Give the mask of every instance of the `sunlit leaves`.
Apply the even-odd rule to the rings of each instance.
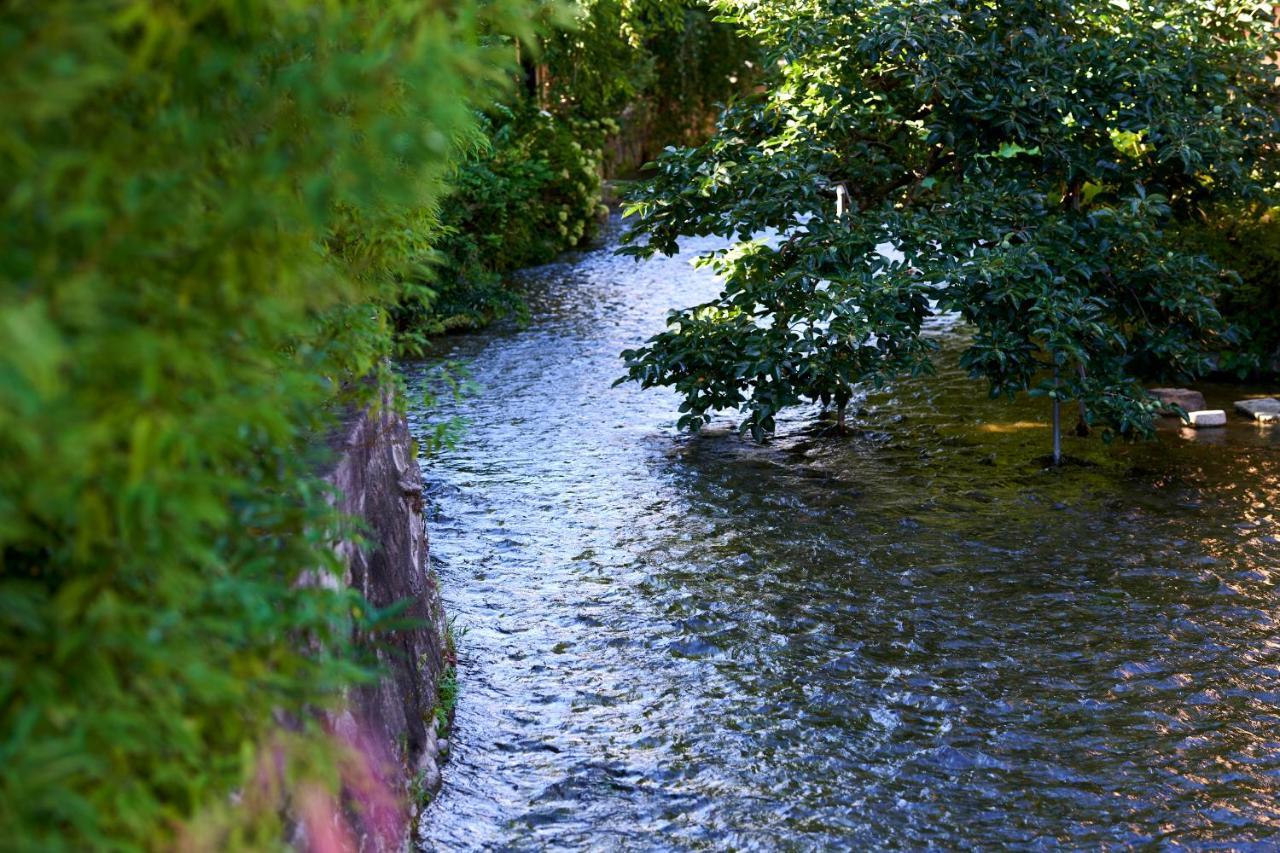
[[[16,0],[0,9],[0,396],[0,835],[15,849],[164,849],[182,823],[204,808],[221,809],[248,780],[268,733],[286,717],[299,722],[371,671],[350,645],[353,627],[378,615],[339,583],[299,584],[302,577],[341,576],[333,544],[350,531],[319,481],[334,409],[367,399],[366,375],[385,374],[391,331],[385,309],[421,269],[453,146],[473,128],[475,107],[498,92],[511,73],[512,35],[528,35],[528,9],[516,0],[445,5],[399,0],[372,4],[343,0],[176,0],[172,2]],[[240,819],[269,825],[252,848],[278,842],[283,831],[274,814],[242,812]]]
[[[701,148],[671,151],[658,160],[655,176],[632,196],[632,255],[674,251],[681,236],[715,234],[745,239],[768,228],[777,232],[777,247],[765,253],[728,254],[719,260],[726,287],[713,306],[733,305],[750,320],[708,328],[688,323],[688,311],[665,333],[626,355],[629,376],[643,383],[673,385],[693,403],[696,427],[704,400],[742,410],[759,433],[780,407],[808,400],[849,400],[856,383],[927,368],[929,352],[919,331],[936,310],[957,311],[974,335],[962,363],[1000,395],[1034,390],[1084,401],[1090,420],[1125,435],[1149,431],[1154,410],[1140,384],[1145,377],[1184,378],[1203,372],[1214,353],[1238,340],[1216,309],[1233,275],[1177,243],[1170,227],[1222,201],[1261,198],[1276,187],[1277,100],[1268,58],[1277,48],[1270,11],[1251,3],[1149,2],[1126,8],[1057,0],[1017,0],[999,3],[886,0],[726,3],[722,11],[770,48],[773,72],[765,92],[726,109],[715,138]],[[834,328],[849,333],[830,347],[813,344],[815,336]],[[887,242],[902,253],[901,263],[884,263],[879,247]],[[702,386],[687,386],[686,366],[696,362]],[[744,367],[736,349],[761,352]]]

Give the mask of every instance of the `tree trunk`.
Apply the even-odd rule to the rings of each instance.
[[[1054,466],[1059,466],[1061,462],[1061,404],[1057,395],[1058,391],[1058,371],[1055,366],[1054,373],[1054,381],[1055,389],[1052,401],[1052,458]]]
[[[1078,399],[1078,418],[1075,433],[1078,437],[1088,437],[1091,431],[1088,420],[1087,408],[1083,399]],[[1086,377],[1086,372],[1083,364],[1077,364],[1077,370],[1081,385],[1082,393]]]
[[[516,47],[516,57],[520,72],[519,84],[531,101],[536,104],[539,102],[539,87],[538,66],[533,56],[528,55],[528,51],[522,48],[521,44],[517,40]]]

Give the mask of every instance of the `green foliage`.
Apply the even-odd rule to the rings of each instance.
[[[455,616],[447,621],[445,636],[445,657],[446,667],[437,684],[437,704],[433,710],[433,720],[429,721],[434,725],[438,734],[442,737],[448,737],[459,696],[459,685],[457,679],[457,642],[466,634],[467,629],[457,629]]]
[[[668,330],[625,356],[629,377],[646,385],[673,385],[684,397],[680,425],[697,429],[717,409],[738,408],[757,437],[769,431],[780,408],[812,399],[844,405],[858,383],[931,370],[934,346],[921,330],[940,311],[957,311],[973,332],[961,364],[990,382],[992,395],[1028,392],[1084,401],[1089,419],[1125,436],[1149,433],[1156,408],[1139,383],[1144,377],[1185,378],[1206,370],[1212,354],[1238,340],[1214,304],[1233,278],[1214,262],[1179,245],[1169,228],[1199,209],[1231,200],[1260,198],[1276,181],[1276,92],[1265,60],[1277,50],[1269,11],[1252,3],[1163,0],[1141,4],[1035,0],[1005,2],[876,0],[798,5],[780,0],[726,2],[720,8],[766,48],[771,72],[766,92],[727,109],[709,143],[663,155],[656,176],[633,196],[632,255],[673,252],[681,235],[736,235],[739,245],[708,259],[726,278],[717,301],[674,314]],[[751,239],[766,228],[777,232],[775,241]]]
[[[754,44],[743,37],[741,29],[725,21],[718,20],[710,8],[696,4],[683,7],[678,17],[646,38],[646,49],[653,58],[654,77],[638,99],[645,115],[649,143],[658,146],[655,151],[668,144],[701,142],[711,133],[717,108],[750,88],[759,76],[759,57]]]
[[[617,148],[643,153],[666,142],[703,137],[715,102],[744,87],[750,76],[750,50],[731,26],[711,20],[710,10],[688,0],[589,0],[573,7],[570,17],[544,37],[540,52],[525,57],[526,88],[512,104],[494,104],[484,112],[482,132],[467,145],[439,221],[404,232],[428,236],[431,248],[418,254],[429,262],[408,279],[395,322],[402,347],[411,352],[425,348],[431,335],[482,326],[500,317],[524,315],[524,302],[504,282],[505,272],[550,261],[564,251],[588,243],[607,210],[601,203],[601,178],[607,168],[624,166],[637,155],[617,156]]]
[[[439,698],[439,703],[435,710],[435,723],[440,734],[447,736],[449,725],[456,707],[458,696],[458,685],[455,666],[450,665],[442,676],[437,686]]]
[[[550,261],[566,246],[577,246],[599,215],[601,144],[612,124],[606,120],[579,120],[572,117],[558,118],[544,111],[526,110],[512,116],[494,130],[489,156],[467,161],[454,182],[463,204],[451,206],[444,221],[470,242],[454,257],[463,257],[465,263],[507,269]],[[441,249],[448,252],[455,246],[446,240]]]
[[[231,791],[246,784],[281,717],[306,721],[309,709],[333,703],[341,687],[370,674],[349,645],[353,623],[372,630],[382,617],[338,583],[332,545],[346,530],[314,476],[327,411],[369,386],[353,381],[382,371],[392,332],[384,306],[402,298],[425,266],[451,150],[474,124],[473,104],[490,101],[508,76],[509,46],[482,33],[524,31],[518,3],[329,0],[180,0],[163,4],[130,1],[13,0],[0,6],[0,306],[0,830],[9,849],[166,847],[193,816],[224,808]],[[224,829],[226,844],[257,837],[244,827]],[[274,817],[247,811],[235,819],[271,823]]]
[[[560,117],[526,106],[517,111],[497,106],[485,123],[485,142],[467,155],[457,169],[434,239],[436,266],[426,273],[424,284],[431,292],[431,298],[398,313],[397,321],[406,332],[419,330],[429,334],[484,325],[496,317],[523,313],[523,302],[502,284],[501,274],[517,268],[549,262],[565,250],[588,240],[604,211],[600,203],[601,144],[612,125],[609,121]]]
[[[623,133],[610,144],[606,167],[614,174],[632,172],[666,144],[701,141],[709,134],[718,104],[745,90],[756,77],[755,49],[732,24],[716,20],[710,7],[693,0],[591,0],[577,5],[577,25],[549,36],[542,59],[545,79],[539,102],[557,114],[570,114],[585,118],[608,118],[620,120]]]
[[[548,72],[544,102],[553,111],[592,118],[614,117],[644,101],[661,113],[665,129],[678,139],[717,102],[741,91],[751,68],[752,48],[731,25],[715,20],[711,8],[692,0],[588,0],[577,5],[576,25],[548,36],[542,60]]]
[[[1219,308],[1228,320],[1247,334],[1241,347],[1223,353],[1221,368],[1243,375],[1256,372],[1273,373],[1277,371],[1277,359],[1280,353],[1280,210],[1253,207],[1241,209],[1216,209],[1180,228],[1177,236],[1189,249],[1206,254],[1221,266],[1239,274],[1240,282],[1219,297]]]
[[[586,117],[614,117],[640,96],[652,82],[654,74],[654,58],[645,48],[646,37],[651,29],[669,26],[686,4],[686,0],[585,0],[575,5],[573,25],[548,35],[542,55],[538,58],[545,71],[544,91],[537,94],[541,103],[557,113],[572,113]]]

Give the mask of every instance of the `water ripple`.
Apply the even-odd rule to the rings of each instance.
[[[601,249],[524,275],[533,322],[449,340],[447,357],[468,363],[483,392],[412,420],[461,415],[470,423],[461,445],[426,460],[433,555],[448,607],[462,629],[459,708],[445,787],[426,815],[420,840],[423,849],[761,849],[1176,846],[1263,849],[1280,843],[1280,638],[1274,585],[1280,572],[1280,433],[1239,424],[1210,439],[1168,430],[1152,445],[1125,447],[1070,439],[1068,451],[1096,464],[1048,473],[1033,462],[1045,452],[1044,412],[1035,405],[994,403],[953,368],[866,397],[851,439],[823,438],[808,411],[785,418],[777,440],[759,447],[720,427],[695,438],[675,435],[672,397],[611,384],[622,370],[617,354],[660,329],[666,310],[708,298],[716,282],[688,261],[715,241],[697,241],[681,256],[637,265]],[[424,382],[425,366],[407,365],[410,384]],[[1215,405],[1230,401],[1231,389],[1208,389]],[[957,344],[940,330],[945,357]]]

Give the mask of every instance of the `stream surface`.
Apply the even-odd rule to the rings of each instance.
[[[460,444],[424,459],[433,561],[458,632],[460,697],[443,790],[425,814],[418,841],[423,849],[841,849],[1163,847],[1274,849],[1280,846],[1280,432],[1234,420],[1228,429],[1193,433],[1168,426],[1156,442],[1133,447],[1069,438],[1064,451],[1091,464],[1047,471],[1037,462],[1048,450],[1046,404],[996,401],[952,367],[959,338],[940,328],[939,374],[867,395],[850,437],[824,437],[812,409],[785,417],[775,440],[762,446],[720,429],[693,438],[676,434],[673,395],[611,384],[623,371],[618,355],[662,328],[666,311],[710,298],[717,282],[689,261],[719,240],[690,241],[682,255],[639,264],[612,255],[612,236],[603,247],[524,274],[532,322],[446,340],[446,357],[466,363],[482,392],[411,415],[416,430],[453,415],[469,421]],[[1205,387],[1212,407],[1229,407],[1242,389]],[[405,365],[411,387],[426,382],[428,365]]]

